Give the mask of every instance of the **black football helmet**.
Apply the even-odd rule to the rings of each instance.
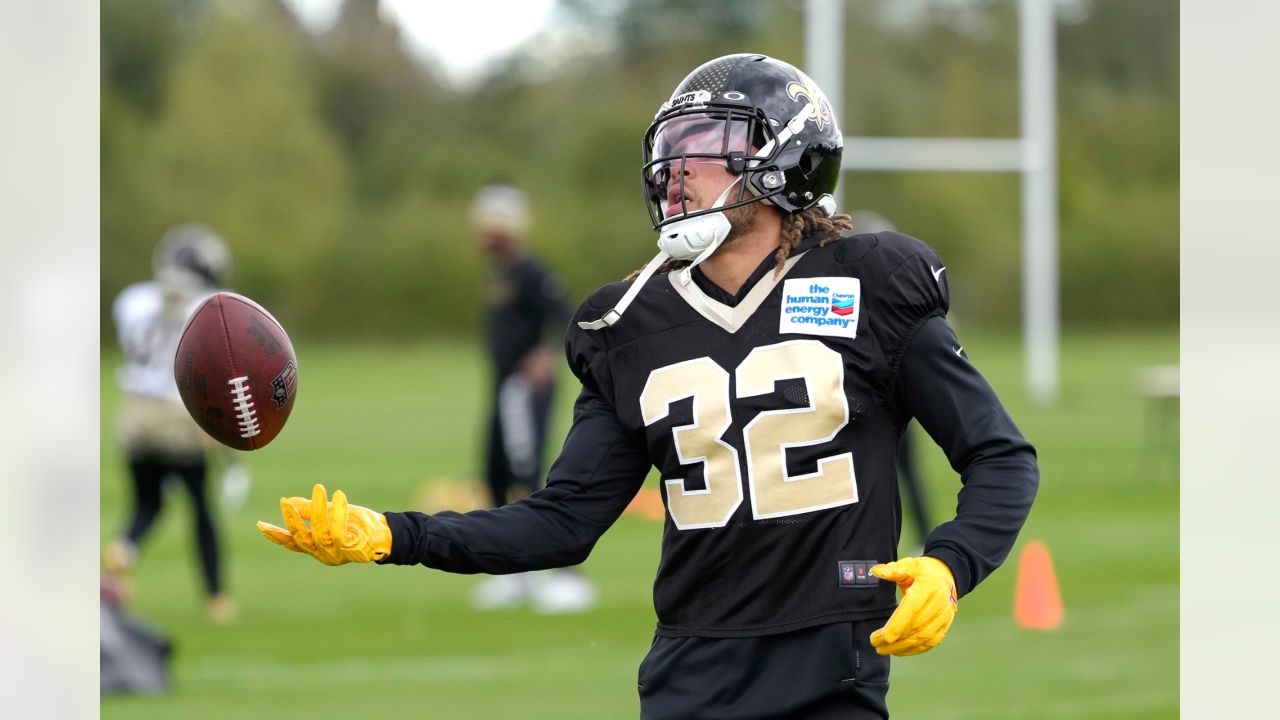
[[[823,203],[831,211],[830,197],[839,177],[843,138],[834,112],[824,93],[805,73],[785,62],[760,54],[734,54],[711,60],[689,74],[660,108],[644,137],[642,176],[646,202],[655,230],[675,221],[760,201],[773,204],[790,214]],[[684,165],[698,162],[722,163],[732,174],[745,176],[734,197],[727,198],[722,206],[691,212],[685,211],[683,186],[676,195],[683,211],[664,216],[669,203],[668,184],[677,176],[683,185]]]

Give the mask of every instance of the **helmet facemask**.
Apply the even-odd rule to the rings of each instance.
[[[778,148],[770,123],[759,109],[748,106],[710,104],[693,111],[678,109],[660,114],[645,134],[642,173],[647,211],[656,230],[676,221],[727,210],[761,200],[781,192],[780,174],[773,160]],[[724,168],[741,181],[721,205],[690,211],[685,183],[686,170],[697,165],[714,165]],[[777,187],[769,187],[761,180],[772,172]]]

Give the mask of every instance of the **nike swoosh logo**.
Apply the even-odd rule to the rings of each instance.
[[[930,264],[930,269],[934,277],[936,282],[940,282],[940,276],[942,272],[946,270],[946,267],[944,266],[936,270]]]
[[[962,354],[963,350],[963,346],[958,346],[960,347],[953,348],[953,352],[958,356],[963,358],[964,356]]]

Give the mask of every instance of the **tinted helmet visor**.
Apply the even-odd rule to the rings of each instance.
[[[758,199],[745,197],[745,183],[740,183],[736,193],[730,195],[721,208],[710,208],[690,213],[686,203],[683,185],[686,167],[701,164],[710,164],[726,168],[731,174],[738,175],[748,169],[748,159],[773,136],[767,124],[759,114],[736,109],[673,114],[657,119],[645,135],[642,177],[645,188],[646,203],[655,228],[673,220],[737,206]],[[751,169],[758,167],[758,161],[751,160]]]

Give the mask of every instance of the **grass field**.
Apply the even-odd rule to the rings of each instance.
[[[186,498],[178,491],[144,547],[135,579],[134,611],[175,639],[175,687],[166,696],[104,699],[102,717],[198,720],[365,717],[581,719],[636,718],[635,669],[650,645],[654,621],[649,589],[658,558],[661,524],[626,516],[605,536],[584,568],[603,591],[600,608],[583,616],[542,617],[526,611],[478,615],[467,606],[467,593],[480,579],[414,568],[361,566],[330,568],[267,543],[254,528],[255,519],[277,521],[280,495],[306,495],[313,481],[346,490],[353,502],[379,509],[410,509],[428,483],[477,475],[483,361],[469,345],[440,344],[382,347],[319,347],[300,344],[300,396],[289,425],[271,446],[246,458],[255,479],[247,506],[221,516],[229,586],[241,608],[235,624],[215,627],[203,615]],[[1178,718],[1178,497],[1176,444],[1153,440],[1151,411],[1134,393],[1134,374],[1141,365],[1177,362],[1177,335],[1171,332],[1073,335],[1063,339],[1063,399],[1053,408],[1031,406],[1022,390],[1019,346],[1015,337],[964,337],[968,354],[990,379],[1041,456],[1042,482],[1038,502],[1009,563],[966,599],[945,644],[926,655],[894,660],[889,706],[898,719]],[[1021,632],[1011,621],[1016,554],[1027,539],[1043,539],[1052,551],[1067,612],[1064,627],[1053,634]],[[105,359],[102,378],[102,538],[120,532],[127,509],[127,482],[113,433],[114,359]],[[935,447],[921,442],[935,514],[951,511],[959,482]],[[573,380],[566,376],[556,438],[563,435]],[[907,535],[901,547],[908,552],[919,540]]]

